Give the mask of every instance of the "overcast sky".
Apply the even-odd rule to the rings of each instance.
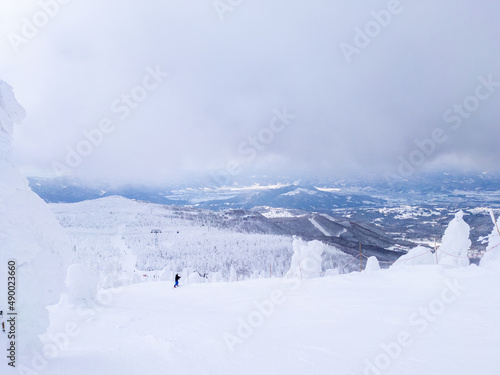
[[[16,129],[14,161],[29,175],[51,175],[62,172],[88,178],[151,183],[212,171],[240,175],[256,173],[332,176],[353,172],[397,174],[403,158],[418,172],[438,167],[473,168],[484,171],[500,168],[500,2],[491,0],[387,1],[300,0],[152,0],[144,2],[121,0],[74,0],[55,8],[54,1],[48,0],[0,3],[0,78],[9,83],[27,112],[27,119]],[[433,139],[425,144],[427,155],[420,151],[414,140]],[[94,135],[94,145],[87,140],[84,130]],[[52,4],[43,10],[40,3]]]

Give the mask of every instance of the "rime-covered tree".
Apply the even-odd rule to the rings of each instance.
[[[17,325],[18,349],[21,357],[26,350],[40,345],[38,336],[46,331],[49,322],[47,306],[57,303],[64,287],[66,271],[70,253],[65,243],[62,229],[47,204],[30,189],[27,181],[11,162],[11,142],[15,125],[20,123],[25,115],[25,111],[17,102],[12,89],[8,84],[0,80],[0,277],[0,309],[6,311],[7,262],[13,258],[17,265],[17,286],[16,308],[22,316],[22,324]]]

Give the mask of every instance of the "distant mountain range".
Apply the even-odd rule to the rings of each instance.
[[[433,247],[434,240],[439,241],[453,214],[459,210],[464,210],[466,214],[465,220],[471,227],[472,251],[482,251],[485,247],[486,239],[492,228],[488,208],[500,209],[500,178],[487,174],[441,174],[421,176],[389,186],[382,180],[345,179],[340,181],[321,181],[281,179],[277,181],[269,178],[249,180],[245,186],[217,187],[200,184],[158,187],[134,186],[109,187],[104,184],[90,185],[72,178],[58,178],[52,179],[28,178],[31,188],[44,200],[51,203],[71,203],[111,196],[120,196],[135,200],[195,209],[206,209],[226,213],[230,218],[242,211],[246,218],[242,225],[251,231],[296,235],[308,240],[319,239],[353,255],[358,252],[358,243],[362,242],[368,253],[373,250],[373,254],[382,259],[390,260],[397,256],[399,250],[407,250],[419,242]]]
[[[332,189],[319,188],[312,185],[302,184],[284,184],[268,186],[255,185],[247,187],[224,188],[186,187],[181,188],[173,187],[164,187],[160,188],[124,186],[117,188],[110,188],[102,186],[89,186],[72,179],[51,179],[29,178],[30,187],[44,200],[51,203],[70,203],[110,196],[121,196],[132,199],[170,205],[192,206],[217,210],[232,208],[239,208],[248,209],[258,206],[268,206],[311,211],[328,212],[333,208],[372,206],[385,205],[384,199],[378,198],[363,194],[339,193]]]
[[[118,187],[111,187],[104,184],[89,184],[72,178],[62,177],[51,179],[32,177],[28,178],[31,188],[45,201],[53,203],[70,203],[110,196],[121,196],[132,199],[170,205],[191,206],[220,210],[231,208],[238,208],[248,209],[259,206],[267,206],[291,209],[299,209],[314,212],[331,212],[332,209],[370,207],[383,207],[401,204],[441,204],[466,205],[487,203],[494,207],[500,207],[500,177],[489,174],[453,174],[438,173],[421,176],[416,176],[412,179],[389,185],[380,179],[365,180],[357,179],[331,180],[305,180],[295,181],[284,178],[280,182],[268,178],[248,180],[247,184],[228,187],[212,187],[197,183],[191,185],[155,187],[136,185],[125,185]]]

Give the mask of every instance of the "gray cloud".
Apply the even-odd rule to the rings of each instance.
[[[327,175],[349,171],[374,172],[396,171],[400,156],[406,159],[415,148],[415,139],[428,139],[435,128],[444,128],[448,141],[438,145],[418,171],[437,166],[470,167],[481,169],[497,168],[500,150],[497,144],[500,90],[484,100],[456,131],[442,119],[445,111],[474,93],[480,76],[492,75],[500,83],[500,52],[498,48],[500,3],[492,1],[400,1],[400,13],[392,15],[389,23],[348,63],[340,47],[341,43],[353,44],[357,28],[364,29],[375,17],[369,12],[387,9],[389,1],[373,1],[368,4],[354,4],[343,1],[245,1],[220,20],[210,1],[151,1],[146,3],[90,0],[65,4],[32,39],[15,53],[8,41],[9,32],[20,33],[22,16],[30,18],[39,7],[17,9],[20,5],[2,5],[5,18],[0,31],[5,36],[0,47],[2,78],[14,87],[17,97],[27,110],[28,118],[17,130],[15,141],[16,159],[28,173],[52,173],[52,162],[64,163],[68,147],[75,148],[84,138],[81,131],[97,128],[102,118],[112,118],[117,126],[71,172],[77,175],[122,180],[152,182],[212,170],[225,170],[227,161],[238,160],[242,167],[242,174],[260,172]],[[170,74],[126,119],[120,121],[111,109],[112,103],[141,83],[149,67],[157,67]],[[268,126],[275,110],[284,107],[298,117],[283,131],[275,134],[273,140],[248,163],[238,152],[238,145]]]

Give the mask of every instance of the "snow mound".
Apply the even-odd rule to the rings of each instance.
[[[205,283],[206,281],[206,279],[204,277],[200,276],[198,272],[193,272],[189,274],[188,284],[189,283]]]
[[[209,274],[208,281],[211,283],[216,283],[225,281],[221,270],[216,272],[210,272]],[[256,278],[258,278],[257,276]]]
[[[484,254],[482,260],[481,258],[480,266],[489,268],[493,268],[500,269],[500,236],[498,228],[495,222],[494,217],[492,217],[493,225],[493,229],[491,233],[488,238],[488,245],[486,249],[486,253]],[[500,218],[496,221],[500,220]]]
[[[321,275],[322,268],[321,264],[322,260],[321,256],[326,245],[317,240],[306,242],[295,237],[294,238],[292,245],[294,253],[292,257],[290,270],[287,272],[286,277],[297,277],[305,279],[315,278]]]
[[[372,256],[367,259],[366,267],[365,265],[365,271],[369,273],[372,272],[377,271],[381,269],[377,258],[374,256]]]
[[[89,304],[94,299],[97,292],[98,278],[87,266],[80,264],[73,264],[68,267],[66,279],[67,293],[67,299],[71,304],[76,305]]]
[[[159,279],[161,281],[173,281],[175,276],[173,272],[168,265],[165,267],[164,267],[160,274]]]
[[[327,269],[324,273],[324,277],[335,276],[341,275],[340,274],[339,269]]]
[[[469,238],[470,227],[463,219],[464,211],[460,211],[455,214],[455,218],[450,222],[443,236],[441,245],[438,249],[438,260],[439,264],[451,267],[463,267],[469,265],[468,252],[471,245],[471,242]]]
[[[433,254],[429,248],[422,246],[417,246],[409,251],[404,255],[399,258],[391,267],[392,268],[405,266],[410,265],[427,265],[436,264],[436,259],[435,254]]]
[[[0,80],[0,246],[0,281],[0,296],[7,296],[7,261],[14,259],[18,270],[16,271],[18,293],[16,297],[16,310],[22,314],[23,323],[17,326],[19,340],[18,349],[21,356],[30,347],[40,347],[38,335],[44,333],[49,323],[47,306],[58,302],[64,286],[65,276],[70,253],[66,245],[63,231],[47,204],[29,189],[28,182],[12,164],[10,160],[11,144],[14,125],[20,123],[24,117],[24,109],[17,103],[11,87],[4,82]],[[6,299],[1,299],[0,310],[6,311]]]

